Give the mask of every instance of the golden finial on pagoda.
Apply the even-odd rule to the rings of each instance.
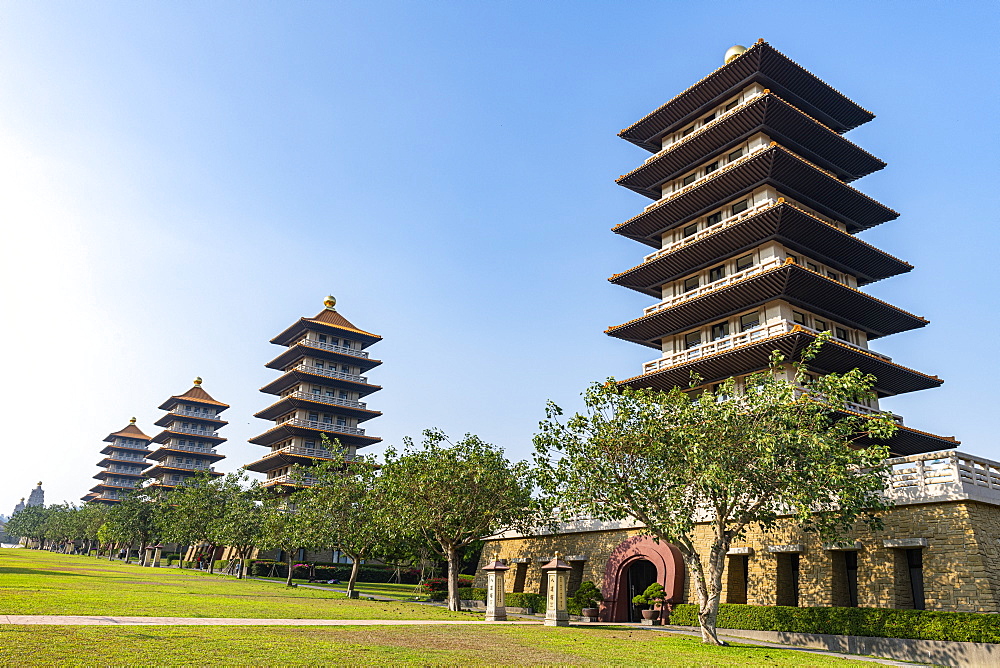
[[[196,377],[193,382],[195,386],[199,386],[201,385],[203,381],[201,377]]]
[[[331,310],[335,310],[336,301],[335,296],[329,295],[325,298],[324,303],[326,309]]]
[[[724,59],[725,64],[727,64],[747,51],[747,48],[741,45],[734,45],[727,50],[725,54]]]
[[[39,481],[37,484],[38,487],[41,487],[43,483],[41,482],[43,481]]]
[[[130,420],[130,424],[135,424],[137,420],[136,417],[131,417]]]

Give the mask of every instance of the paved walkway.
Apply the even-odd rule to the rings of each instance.
[[[0,624],[23,625],[141,625],[164,626],[180,625],[205,626],[341,626],[474,625],[499,624],[482,620],[396,620],[376,619],[346,620],[332,619],[272,619],[250,618],[194,618],[172,617],[102,616],[22,615],[0,615]],[[498,623],[507,624],[539,625],[542,621],[511,621]]]

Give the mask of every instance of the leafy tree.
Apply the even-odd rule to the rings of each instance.
[[[524,462],[512,463],[507,460],[502,450],[470,434],[452,444],[440,430],[425,430],[419,448],[410,438],[404,439],[405,450],[400,454],[390,447],[385,454],[385,464],[381,471],[382,482],[391,493],[387,500],[389,514],[405,531],[420,534],[448,563],[449,610],[459,610],[458,585],[461,549],[474,542],[511,528],[526,528],[533,516],[529,466]]]
[[[779,517],[790,516],[803,528],[830,538],[841,535],[860,522],[879,529],[878,513],[886,507],[882,496],[887,449],[882,446],[860,447],[859,439],[888,439],[897,428],[887,413],[871,418],[843,412],[847,403],[872,398],[875,379],[856,370],[810,380],[804,361],[788,365],[776,352],[767,371],[753,374],[738,384],[731,378],[713,391],[685,392],[678,388],[665,392],[619,387],[612,381],[591,386],[585,394],[586,412],[562,421],[562,411],[552,403],[535,439],[539,484],[566,517],[583,514],[602,520],[638,519],[652,537],[677,546],[694,582],[704,643],[721,644],[715,630],[725,558],[731,544],[754,525],[765,529],[775,526]],[[702,524],[710,534],[707,548],[697,547],[694,530]],[[808,362],[827,337],[823,337],[802,356]],[[701,382],[694,378],[690,390]]]
[[[43,549],[45,545],[45,532],[49,510],[41,506],[27,506],[16,512],[6,524],[6,530],[11,537],[25,538],[36,542],[35,549]]]
[[[79,511],[80,538],[86,541],[86,554],[90,554],[95,540],[98,540],[98,532],[101,527],[107,520],[109,508],[106,504],[93,502],[84,504]]]
[[[316,534],[316,541],[324,546],[334,546],[352,559],[352,567],[347,586],[348,597],[357,597],[355,586],[361,562],[378,554],[385,554],[392,543],[390,525],[386,515],[385,482],[377,477],[374,462],[360,458],[352,461],[328,461],[309,467],[309,474],[315,480],[296,494],[296,503],[303,520],[311,526]]]
[[[155,490],[139,489],[128,494],[119,503],[112,506],[108,514],[107,524],[114,541],[125,546],[125,563],[130,561],[130,549],[133,544],[138,544],[140,555],[144,552],[145,548],[161,531],[163,513],[160,496]]]
[[[322,547],[322,538],[312,515],[303,513],[298,510],[300,496],[304,490],[299,490],[287,495],[272,494],[266,497],[261,512],[261,523],[262,533],[259,546],[263,549],[277,549],[284,552],[288,572],[286,582],[286,586],[292,586],[294,560],[294,552],[301,548],[307,549]]]
[[[212,542],[213,524],[217,522],[224,509],[224,504],[213,476],[204,471],[186,479],[169,493],[169,505],[164,507],[162,525],[164,539],[184,545],[199,545]],[[214,571],[214,560],[209,558],[209,573]]]
[[[63,503],[49,505],[44,530],[45,537],[50,541],[60,546],[60,551],[66,553],[70,551],[72,543],[81,534],[81,528],[78,521],[78,510],[74,505]]]
[[[263,499],[266,491],[255,480],[247,487],[248,478],[244,472],[228,474],[215,482],[219,504],[219,513],[210,526],[209,537],[212,543],[230,546],[240,561],[240,568],[237,572],[237,578],[246,578],[250,557],[263,540],[264,514]]]

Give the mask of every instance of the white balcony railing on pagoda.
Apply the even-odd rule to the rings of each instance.
[[[724,278],[711,282],[681,294],[672,296],[644,309],[645,316],[690,300],[723,287],[730,285],[744,279],[781,266],[785,261],[779,258],[770,258],[762,263],[754,265],[746,269],[732,273]]]
[[[358,435],[365,435],[365,430],[360,428],[341,425],[331,422],[312,420],[306,420],[298,418],[293,418],[280,423],[280,425],[288,425],[308,428],[326,431]]]
[[[665,353],[659,358],[643,364],[643,374],[651,373],[678,366],[703,357],[723,352],[768,338],[792,332],[797,328],[818,335],[822,333],[817,330],[785,320],[757,326],[738,333],[700,344],[679,352]],[[837,343],[880,358],[891,362],[890,357],[884,355],[840,339],[835,339]]]
[[[765,91],[756,91],[744,99],[738,104],[730,110],[720,112],[714,119],[687,135],[671,143],[645,160],[644,164],[648,163],[671,151],[709,129],[713,127],[722,120],[737,112],[745,107],[753,101],[764,95]]]
[[[345,354],[357,357],[365,358],[369,358],[369,353],[365,351],[357,350],[353,348],[326,343],[311,339],[307,337],[303,337],[292,345],[303,345],[309,347],[326,350],[338,353]]]
[[[218,437],[218,432],[216,431],[201,430],[173,425],[168,429],[171,431],[205,437]]]
[[[769,198],[741,212],[724,219],[692,235],[666,245],[660,249],[643,257],[646,263],[669,253],[680,247],[695,242],[740,222],[758,213],[775,205],[777,201]]]
[[[104,469],[111,473],[131,474],[136,475],[140,475],[144,467],[135,468],[119,466],[109,466]]]
[[[172,450],[180,450],[195,453],[216,455],[218,451],[214,448],[178,444],[174,443],[167,446]]]
[[[327,377],[340,379],[367,384],[367,378],[359,375],[345,373],[338,371],[310,365],[304,363],[300,363],[285,371],[300,371],[308,373]]]
[[[126,462],[131,462],[145,464],[144,458],[139,456],[127,456],[121,453],[115,452],[111,454],[106,456],[107,459]]]
[[[269,454],[282,453],[300,455],[308,457],[312,457],[330,459],[343,459],[349,461],[355,459],[354,455],[344,452],[321,447],[311,447],[296,445],[290,445],[276,450],[272,450]]]
[[[366,409],[366,403],[364,402],[346,399],[315,393],[310,393],[299,391],[295,391],[282,396],[284,397],[293,397],[326,404],[362,409]]]
[[[756,146],[739,158],[716,170],[707,174],[703,175],[691,183],[669,193],[664,194],[661,198],[645,207],[643,211],[649,211],[683,194],[707,181],[717,177],[721,174],[726,172],[745,162],[770,146],[767,142]]]
[[[265,480],[263,484],[265,486],[280,484],[293,484],[310,486],[318,483],[318,479],[310,476],[305,476],[297,474],[284,474],[278,476],[272,477]]]
[[[192,464],[185,464],[177,462],[166,461],[161,465],[168,468],[195,471],[204,471],[213,472],[215,471],[214,467],[208,466],[200,466]],[[156,467],[158,464],[154,464]]]
[[[219,419],[218,415],[215,411],[210,412],[204,411],[197,411],[185,408],[177,407],[170,411],[173,414],[214,420]]]

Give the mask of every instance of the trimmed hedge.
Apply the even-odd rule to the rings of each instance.
[[[484,588],[468,587],[460,587],[458,591],[460,601],[461,600],[468,600],[486,602],[487,594],[487,590]]]
[[[720,608],[716,626],[721,629],[736,629],[929,640],[996,643],[1000,642],[1000,615],[994,614],[875,608],[758,606],[733,604],[722,604]],[[693,604],[675,605],[670,622],[677,625],[698,626],[697,606]]]
[[[540,594],[519,592],[517,593],[507,593],[505,596],[505,606],[510,607],[531,608],[536,612],[544,612],[546,609],[546,598]]]
[[[393,579],[396,570],[392,567],[365,565],[359,567],[358,582],[385,583]],[[351,566],[343,564],[322,564],[316,563],[314,570],[316,579],[323,581],[334,579],[345,582],[350,578]],[[256,560],[251,563],[250,572],[251,576],[264,577],[271,576],[281,578],[287,578],[287,565],[283,562]],[[419,584],[419,569],[402,569],[401,576],[402,584]],[[309,579],[308,565],[293,564],[293,579]]]

